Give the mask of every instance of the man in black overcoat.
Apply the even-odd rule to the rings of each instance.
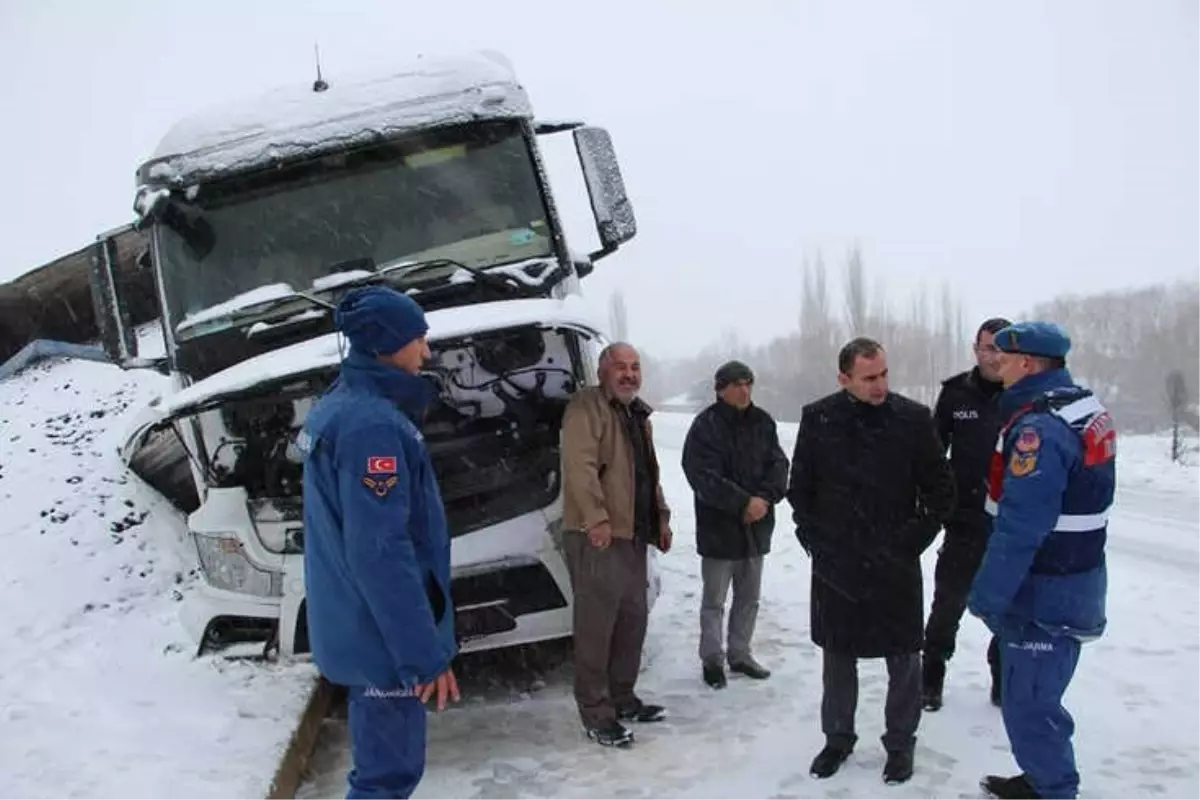
[[[901,783],[911,778],[916,735],[921,713],[921,656],[924,620],[921,557],[955,509],[955,481],[928,407],[889,391],[886,351],[877,341],[858,337],[842,347],[838,365],[841,390],[804,407],[798,431],[787,498],[793,509],[798,540],[812,558],[811,631],[813,642],[823,650],[822,728],[827,742],[810,767],[814,777],[825,778],[835,774],[856,745],[855,718],[858,691],[857,658],[885,658],[889,676],[882,741],[888,755],[882,776],[887,783]]]

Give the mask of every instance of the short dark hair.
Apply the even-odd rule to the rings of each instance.
[[[838,366],[840,372],[847,375],[851,374],[855,363],[858,357],[871,358],[884,351],[883,346],[876,340],[866,337],[856,337],[844,345],[841,349],[838,356]]]
[[[1003,329],[1012,325],[1011,321],[1002,317],[995,317],[987,320],[982,323],[976,333],[975,342],[978,343],[983,333],[986,332],[994,335]]]

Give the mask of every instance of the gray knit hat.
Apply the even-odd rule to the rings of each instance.
[[[719,367],[714,376],[714,387],[716,391],[720,391],[728,385],[738,381],[754,382],[754,375],[751,369],[743,362],[732,360]]]

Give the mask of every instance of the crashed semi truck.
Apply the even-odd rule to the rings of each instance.
[[[303,572],[302,463],[294,442],[314,401],[335,381],[347,344],[334,327],[332,310],[344,292],[368,284],[384,284],[411,295],[426,310],[432,356],[422,375],[437,387],[438,398],[420,423],[437,474],[452,535],[452,594],[462,652],[568,637],[572,626],[572,594],[561,550],[561,418],[571,393],[594,380],[598,353],[608,341],[581,299],[581,280],[636,233],[635,220],[608,132],[579,122],[540,122],[507,59],[488,52],[422,60],[388,74],[284,88],[230,107],[212,109],[176,123],[136,173],[133,229],[147,237],[139,268],[152,271],[161,317],[162,355],[143,357],[124,304],[116,263],[120,229],[96,237],[91,286],[106,353],[124,369],[149,368],[168,376],[168,389],[136,417],[120,455],[136,474],[171,499],[187,519],[177,543],[200,577],[184,595],[181,616],[199,651],[295,657],[309,652]],[[544,165],[539,138],[571,134],[598,232],[599,250],[582,255],[569,248]],[[658,596],[659,576],[652,562],[648,593],[651,604]]]

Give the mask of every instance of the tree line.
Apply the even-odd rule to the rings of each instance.
[[[655,404],[687,393],[694,407],[712,400],[711,377],[717,365],[734,357],[749,363],[756,373],[756,401],[782,421],[797,421],[804,405],[836,389],[836,356],[841,345],[859,334],[879,340],[887,348],[892,389],[932,406],[944,378],[973,365],[969,345],[980,320],[964,321],[962,300],[947,282],[916,286],[904,298],[867,273],[860,248],[849,248],[837,272],[841,282],[836,298],[823,254],[806,257],[800,266],[800,311],[793,331],[760,345],[744,344],[732,330],[690,358],[663,360],[643,351],[646,398]],[[1067,362],[1076,380],[1097,392],[1124,431],[1147,432],[1170,427],[1182,380],[1184,420],[1194,428],[1200,386],[1200,283],[1181,281],[1173,284],[1087,295],[1064,295],[1033,306],[1014,318],[1056,321],[1067,329],[1074,343]],[[627,325],[624,299],[618,291],[611,300],[610,321],[618,338],[624,338]]]

